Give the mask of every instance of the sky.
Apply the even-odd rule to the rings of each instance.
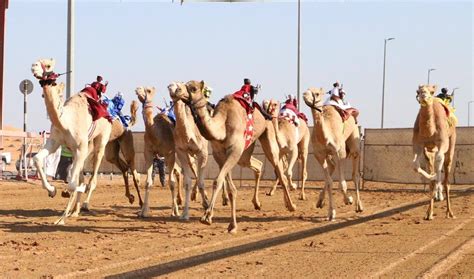
[[[185,1],[183,5],[169,1],[142,1],[122,0],[96,1],[76,0],[75,69],[75,93],[100,74],[109,82],[108,95],[112,96],[119,91],[123,93],[127,104],[124,112],[128,113],[131,100],[136,99],[134,88],[144,85],[157,87],[154,103],[162,107],[164,99],[170,100],[166,86],[173,81],[204,80],[214,89],[211,101],[216,102],[225,95],[237,91],[246,77],[263,87],[256,101],[272,98],[282,100],[286,94],[297,94],[297,1],[245,3],[193,3]],[[349,102],[360,111],[359,123],[365,128],[379,128],[381,120],[382,80],[384,39],[390,37],[397,38],[387,43],[384,127],[412,127],[419,107],[415,99],[415,92],[419,84],[427,83],[428,68],[436,68],[431,74],[430,83],[451,89],[456,87],[455,106],[460,126],[467,126],[468,101],[474,100],[473,87],[473,3],[468,1],[301,1],[301,94],[309,87],[322,87],[330,91],[333,82],[337,80],[343,83]],[[11,0],[7,14],[5,48],[4,125],[23,126],[23,97],[19,90],[20,80],[33,78],[30,71],[31,64],[40,58],[56,58],[56,72],[66,72],[67,18],[67,1]],[[50,126],[39,84],[35,82],[35,88],[28,98],[28,131],[48,130]],[[138,124],[131,129],[139,132],[145,129],[140,114]],[[302,110],[311,118],[309,108],[301,101]],[[471,125],[474,125],[474,102],[471,106]]]

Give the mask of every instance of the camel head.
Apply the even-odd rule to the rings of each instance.
[[[323,88],[310,88],[303,93],[303,98],[305,102],[309,107],[320,111],[320,107],[324,106],[323,105],[323,98],[325,93],[324,92]]]
[[[435,93],[437,89],[437,85],[419,85],[417,92],[416,98],[422,107],[423,106],[429,105],[433,103],[433,98]]]
[[[172,83],[168,85],[168,89],[170,96],[173,101],[182,100],[186,99],[189,95],[185,84],[181,82],[172,82]]]
[[[151,103],[153,99],[156,92],[156,91],[155,87],[148,87],[140,86],[136,88],[135,92],[140,102],[144,105],[148,103]]]
[[[54,70],[55,64],[55,60],[52,58],[48,59],[40,59],[33,63],[31,67],[31,71],[36,78],[41,79],[49,73],[53,72]]]
[[[187,91],[183,91],[184,87],[177,86],[180,90],[179,98],[185,102],[190,103],[194,103],[194,104],[202,100],[206,100],[206,104],[207,103],[207,99],[204,93],[208,88],[205,83],[204,81],[200,81],[192,80],[193,81],[189,81],[185,84],[184,85]]]
[[[276,100],[273,99],[269,99],[271,100],[264,101],[264,108],[273,118],[277,118],[279,113],[280,107],[280,102]]]

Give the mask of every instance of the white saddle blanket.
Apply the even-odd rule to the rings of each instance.
[[[297,114],[292,110],[284,108],[282,108],[279,113],[279,117],[294,123],[295,126],[299,126],[299,122],[300,120]]]
[[[338,101],[335,101],[329,98],[328,98],[324,104],[325,105],[333,105],[338,107],[344,110],[351,108],[353,108],[352,107],[349,102],[343,102],[342,100]]]

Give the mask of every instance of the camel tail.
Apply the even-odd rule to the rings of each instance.
[[[139,106],[137,101],[135,100],[133,100],[130,106],[130,111],[131,115],[130,124],[129,122],[130,127],[134,125],[135,124],[137,119],[136,117]]]

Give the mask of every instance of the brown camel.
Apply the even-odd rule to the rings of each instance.
[[[323,106],[324,89],[310,88],[303,95],[305,103],[311,108],[314,124],[312,139],[314,156],[321,165],[325,176],[325,186],[321,192],[317,204],[318,209],[323,207],[325,194],[327,192],[329,197],[328,220],[335,220],[336,212],[333,200],[332,191],[333,181],[331,176],[334,170],[337,169],[339,177],[340,186],[344,196],[344,200],[345,204],[352,204],[353,200],[347,193],[347,185],[344,176],[344,170],[343,159],[348,158],[352,158],[352,179],[355,185],[356,193],[356,212],[361,212],[363,209],[359,192],[360,177],[359,173],[360,137],[358,128],[352,115],[344,122],[334,106]]]
[[[278,175],[283,182],[284,194],[284,199],[286,207],[292,211],[296,208],[291,200],[287,185],[287,181],[283,175],[281,164],[279,161],[279,153],[278,146],[271,123],[266,121],[259,110],[254,110],[250,117],[254,118],[253,134],[249,140],[249,145],[245,149],[245,143],[244,132],[246,129],[246,120],[248,117],[246,111],[232,95],[225,96],[218,104],[211,116],[207,108],[207,100],[204,96],[203,91],[206,86],[204,81],[189,81],[186,85],[187,93],[179,97],[184,101],[188,102],[195,111],[199,130],[204,137],[211,142],[215,158],[220,167],[219,174],[213,184],[213,191],[210,205],[200,221],[206,224],[212,224],[213,210],[215,205],[216,199],[226,180],[229,191],[229,197],[231,201],[232,215],[232,220],[228,228],[229,233],[235,233],[237,230],[236,213],[236,197],[237,191],[235,186],[228,175],[234,166],[238,163],[243,166],[247,166],[255,169],[259,179],[261,171],[261,162],[257,166],[255,160],[252,160],[252,154],[254,147],[255,141],[259,139],[266,154],[272,164],[276,167]]]
[[[307,178],[307,172],[306,167],[310,137],[310,133],[306,121],[296,118],[296,120],[291,120],[280,115],[280,103],[274,99],[264,102],[264,107],[272,117],[272,122],[275,132],[278,144],[280,148],[280,156],[286,158],[286,164],[283,164],[285,173],[290,185],[296,190],[296,185],[292,179],[294,165],[299,157],[301,160],[301,177],[302,181],[301,188],[301,192],[299,198],[302,200],[306,200],[304,189],[305,182]],[[270,193],[271,196],[275,191],[279,181],[277,179]]]
[[[169,182],[172,198],[172,216],[179,216],[178,201],[179,180],[177,185],[176,183],[179,176],[176,172],[177,169],[175,165],[176,161],[175,144],[173,133],[173,124],[168,117],[162,114],[158,114],[153,118],[153,105],[152,101],[157,89],[153,87],[138,87],[135,92],[139,100],[142,104],[142,109],[145,126],[144,144],[145,162],[145,167],[147,171],[146,189],[144,201],[143,205],[139,214],[140,217],[149,217],[149,195],[153,182],[152,176],[153,168],[153,159],[158,155],[165,158],[166,167],[169,172]]]
[[[129,176],[129,171],[131,172],[133,181],[138,195],[140,208],[143,204],[139,188],[139,175],[135,166],[135,151],[132,131],[128,128],[124,127],[119,119],[113,120],[111,134],[109,142],[106,147],[105,152],[105,157],[107,161],[115,165],[122,173],[125,185],[125,195],[131,204],[134,202],[135,198],[130,192],[128,180]],[[130,107],[131,117],[129,125],[130,128],[136,123],[136,113],[138,109],[138,102],[133,100]],[[123,159],[119,156],[121,152]]]
[[[180,99],[181,94],[187,94],[186,88],[184,84],[179,82],[173,82],[168,86],[169,94],[173,101],[173,107],[176,118],[176,123],[173,129],[177,156],[181,163],[184,175],[185,195],[184,209],[180,219],[189,220],[189,205],[191,197],[192,176],[194,173],[202,199],[202,203],[205,210],[208,206],[208,199],[205,191],[204,176],[204,172],[208,158],[208,142],[200,133],[194,121],[191,108]],[[197,174],[194,168],[194,162],[190,160],[194,157],[197,169]]]
[[[417,99],[420,104],[420,109],[414,125],[413,134],[414,170],[430,181],[431,198],[425,218],[427,220],[433,220],[433,213],[434,199],[443,200],[442,193],[443,186],[445,187],[447,204],[446,215],[447,218],[454,218],[450,201],[450,193],[449,176],[454,154],[456,138],[456,125],[457,121],[454,115],[450,116],[449,108],[443,104],[443,101],[433,96],[437,88],[435,85],[420,85],[417,91]],[[426,152],[428,159],[428,173],[420,167],[420,159]],[[442,178],[442,172],[444,169],[444,178]]]
[[[44,158],[50,154],[55,152],[60,145],[66,145],[71,151],[74,157],[73,161],[71,178],[68,184],[68,190],[73,193],[69,199],[68,203],[62,217],[55,222],[55,224],[64,224],[74,203],[76,207],[75,216],[78,212],[80,207],[80,194],[85,191],[82,173],[84,162],[88,155],[91,149],[89,146],[93,146],[93,168],[94,172],[89,182],[89,188],[95,188],[97,181],[97,172],[104,154],[105,147],[109,139],[111,126],[107,119],[101,118],[93,122],[86,96],[82,92],[72,96],[63,105],[62,98],[62,92],[64,88],[64,84],[57,85],[54,78],[50,78],[55,64],[54,59],[41,59],[33,64],[31,70],[34,76],[44,81],[43,86],[43,95],[45,102],[47,111],[52,123],[51,133],[45,145],[44,149],[40,150],[34,158],[34,161],[42,182],[43,187],[48,190],[49,196],[54,197],[56,193],[55,187],[50,185],[43,170],[43,166]]]

